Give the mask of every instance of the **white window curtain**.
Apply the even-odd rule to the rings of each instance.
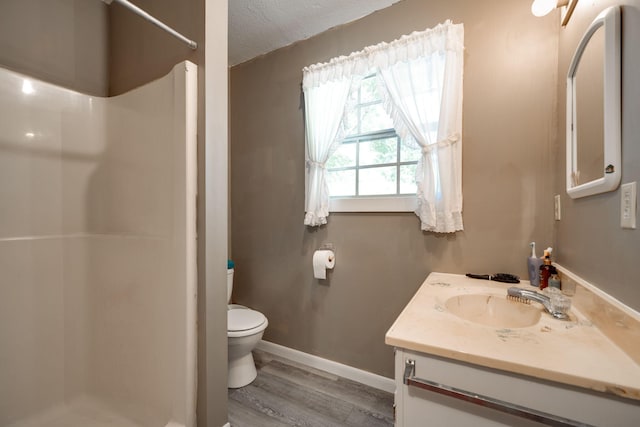
[[[384,85],[385,107],[393,120],[395,129],[404,141],[417,143],[422,149],[422,156],[418,163],[416,175],[418,206],[415,213],[420,217],[422,230],[445,233],[463,230],[462,213],[461,164],[463,46],[463,25],[443,25],[431,31],[428,38],[420,37],[409,37],[401,39],[383,51],[376,52],[377,75]]]
[[[307,186],[306,212],[304,221],[304,225],[315,226],[326,224],[329,213],[329,193],[326,178],[325,164],[333,152],[338,147],[340,140],[339,135],[347,98],[351,84],[351,79],[342,78],[317,86],[305,87],[303,82],[305,105],[305,129],[307,164],[308,171]]]
[[[453,24],[448,21],[431,29],[405,36],[391,43],[381,43],[345,57],[334,58],[327,63],[313,65],[304,69],[303,87],[305,96],[305,113],[308,162],[309,171],[305,225],[325,225],[328,214],[329,196],[325,180],[324,164],[338,144],[338,134],[350,81],[376,71],[382,84],[386,109],[393,119],[396,130],[407,142],[420,144],[423,152],[416,173],[418,205],[416,213],[420,217],[422,230],[437,232],[454,232],[463,229],[462,218],[461,164],[462,84],[464,32],[462,24]],[[332,93],[338,85],[342,88],[339,95],[322,95],[323,102],[315,99],[319,93]],[[319,126],[324,126],[321,137]]]

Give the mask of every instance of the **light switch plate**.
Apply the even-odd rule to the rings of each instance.
[[[558,221],[561,220],[561,202],[560,195],[555,195],[554,198],[554,219]]]
[[[634,182],[626,183],[621,186],[621,227],[628,229],[636,229],[637,193],[637,185],[635,181]]]

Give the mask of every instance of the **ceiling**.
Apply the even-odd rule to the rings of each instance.
[[[311,37],[336,26],[356,20],[373,12],[387,7],[401,0],[229,0],[229,65],[233,66],[274,50]]]

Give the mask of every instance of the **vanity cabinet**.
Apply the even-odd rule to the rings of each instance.
[[[526,377],[399,348],[395,352],[395,381],[396,427],[449,426],[453,427],[464,426],[484,427],[495,426],[541,426],[550,424],[538,422],[416,387],[405,385],[403,380],[407,359],[415,362],[415,377],[505,402],[573,421],[577,425],[633,427],[640,425],[640,406],[615,397],[550,382],[532,379]]]
[[[573,301],[582,303],[571,308],[569,321],[557,320],[544,311],[536,322],[515,326],[508,317],[492,316],[489,326],[483,317],[470,320],[451,309],[451,301],[475,301],[480,298],[461,298],[462,295],[482,295],[486,301],[507,296],[506,286],[494,283],[481,283],[459,275],[431,273],[386,334],[385,342],[395,348],[395,379],[396,427],[535,426],[547,425],[566,426],[640,427],[640,366],[635,344],[640,333],[640,322],[613,309],[611,305],[604,306],[602,301],[587,304],[586,290],[579,287]],[[612,315],[605,322],[596,318],[605,314]],[[606,335],[603,331],[613,329],[616,335]],[[624,344],[616,344],[611,336]],[[584,313],[595,313],[588,318]]]

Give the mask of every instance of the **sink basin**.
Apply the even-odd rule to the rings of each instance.
[[[538,322],[541,316],[541,309],[519,302],[509,300],[504,296],[476,294],[454,296],[448,299],[445,304],[447,310],[453,314],[463,319],[473,322],[488,326],[503,328],[520,328],[534,325]]]

